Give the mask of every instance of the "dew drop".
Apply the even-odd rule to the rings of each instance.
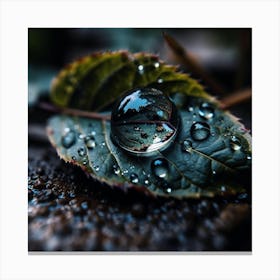
[[[233,151],[236,151],[240,150],[242,146],[240,141],[236,136],[232,136],[230,142],[230,146]]]
[[[226,191],[226,187],[225,186],[221,186],[220,190],[222,191],[220,192],[225,192]]]
[[[72,156],[72,160],[74,160],[75,162],[76,158],[75,156],[74,156]]]
[[[79,156],[82,156],[80,157],[85,156],[86,153],[85,152],[84,148],[79,148],[77,152],[78,152]]]
[[[200,105],[199,110],[198,112],[201,117],[208,120],[214,117],[214,108],[209,104],[205,102]]]
[[[192,142],[189,140],[184,140],[182,144],[182,149],[183,151],[188,152],[190,153],[192,150]]]
[[[85,143],[87,147],[87,148],[91,149],[95,148],[96,144],[93,136],[86,136],[85,139]]]
[[[101,168],[97,165],[94,165],[93,167],[96,172],[98,172],[100,169]]]
[[[85,135],[81,133],[79,133],[78,138],[80,139],[84,139],[85,137]]]
[[[83,160],[83,165],[86,165],[88,163],[86,159]]]
[[[143,74],[144,72],[144,66],[142,65],[138,65],[138,70],[140,74]]]
[[[179,120],[177,109],[169,97],[159,90],[151,88],[138,88],[138,89],[130,91],[119,100],[112,111],[111,124],[111,137],[113,142],[128,152],[136,155],[145,156],[151,155],[156,152],[154,151],[166,149],[173,141],[177,135]]]
[[[134,184],[137,184],[139,182],[138,175],[134,173],[131,173],[130,177],[130,181]]]
[[[159,68],[160,64],[159,62],[155,62],[154,65],[155,68]]]
[[[76,135],[74,131],[73,130],[69,130],[66,134],[62,136],[61,142],[64,147],[68,149],[69,148],[75,144],[76,140]]]
[[[249,160],[251,160],[252,157],[248,155],[247,158]]]
[[[120,174],[120,170],[118,166],[117,165],[113,165],[113,170],[114,174],[119,175]]]
[[[161,78],[160,78],[156,81],[159,83],[163,83],[163,79]]]
[[[169,171],[168,164],[167,160],[163,159],[160,158],[153,161],[151,165],[152,171],[155,175],[156,176],[163,179],[167,178],[168,174],[168,169]]]
[[[209,137],[210,133],[210,127],[207,123],[203,122],[196,122],[192,124],[190,131],[191,135],[194,140],[200,141],[205,140]]]
[[[146,185],[149,185],[150,183],[149,179],[147,177],[144,181],[145,186]]]

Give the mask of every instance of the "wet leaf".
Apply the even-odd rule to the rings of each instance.
[[[64,115],[57,115],[49,120],[48,133],[51,142],[56,148],[58,153],[65,161],[78,165],[94,178],[109,185],[126,189],[131,187],[154,195],[171,196],[179,198],[235,194],[243,191],[250,186],[251,174],[251,136],[237,119],[228,113],[219,109],[217,102],[205,92],[201,86],[187,75],[177,72],[174,67],[163,64],[154,55],[138,54],[132,55],[125,52],[97,54],[74,63],[60,73],[53,84],[52,93],[53,100],[57,105],[85,110],[103,108],[114,102],[112,121],[105,116],[112,113],[110,110],[92,118]]]
[[[116,100],[124,92],[130,89],[138,87],[151,87],[160,89],[167,94],[171,95],[177,92],[185,93],[190,96],[211,98],[204,90],[202,86],[187,75],[176,71],[176,67],[168,65],[159,60],[157,56],[143,53],[131,54],[125,51],[114,52],[95,53],[90,56],[83,57],[64,68],[52,82],[51,93],[52,100],[57,106],[93,111],[99,111]]]

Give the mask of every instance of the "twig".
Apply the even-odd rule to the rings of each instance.
[[[39,107],[42,109],[52,112],[65,114],[75,116],[85,117],[89,118],[105,120],[110,120],[111,118],[111,114],[101,114],[96,112],[84,111],[76,109],[66,108],[61,108],[45,102],[41,102],[40,104],[39,102]]]
[[[165,40],[175,56],[178,61],[183,65],[187,67],[194,73],[202,78],[205,82],[207,84],[214,90],[216,94],[220,94],[224,93],[222,86],[217,83],[214,79],[186,50],[186,49],[179,44],[174,38],[164,32],[163,35]]]
[[[247,101],[250,99],[251,99],[252,93],[251,89],[243,89],[245,90],[238,91],[233,93],[222,99],[221,100],[221,106],[219,106],[223,109],[227,109],[231,107]]]

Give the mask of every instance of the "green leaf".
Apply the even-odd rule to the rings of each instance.
[[[130,116],[130,120],[122,119],[111,123],[110,118],[105,116],[112,112],[94,113],[91,118],[65,115],[58,115],[51,118],[48,124],[48,134],[51,142],[63,160],[79,166],[92,177],[111,186],[123,188],[135,188],[150,194],[162,196],[197,198],[203,196],[207,197],[231,195],[245,191],[251,185],[251,136],[241,123],[229,113],[221,110],[217,101],[203,90],[202,86],[185,74],[177,72],[175,67],[166,65],[152,54],[130,54],[126,52],[98,53],[75,62],[61,71],[53,83],[52,90],[52,98],[55,104],[64,107],[76,108],[80,110],[98,110],[107,106],[118,99],[126,91],[143,87],[161,91],[171,98],[176,108],[167,109],[167,105],[157,100],[143,114],[151,114],[159,108],[161,115],[178,109],[177,115],[179,122],[176,134],[166,149],[157,149],[146,156],[139,154],[157,134],[168,139],[170,132],[169,119],[160,120],[160,125],[165,125],[165,131],[158,130],[158,120],[149,121],[143,124],[137,114]],[[119,142],[115,140],[115,131],[110,126],[117,126],[117,130],[121,135]],[[135,147],[135,154],[131,149],[131,142]],[[128,141],[127,150],[122,144]],[[119,115],[114,113],[112,118]],[[199,132],[196,136],[197,128]]]
[[[159,60],[157,56],[151,54],[143,53],[132,54],[125,51],[97,53],[84,57],[70,64],[63,69],[52,82],[51,93],[52,102],[61,107],[73,108],[92,111],[99,111],[114,102],[123,92],[136,87],[151,87],[160,89],[164,92],[169,95],[179,92],[192,96],[199,97],[204,97],[215,102],[213,98],[206,93],[201,85],[187,75],[176,71],[176,67],[168,65]]]

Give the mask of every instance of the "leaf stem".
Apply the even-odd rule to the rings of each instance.
[[[228,96],[220,100],[221,106],[219,106],[223,109],[227,109],[234,106],[247,101],[251,99],[252,93],[250,88],[248,89],[240,90],[228,95]]]
[[[166,33],[163,33],[163,36],[166,42],[173,53],[178,62],[185,66],[186,67],[191,71],[201,77],[205,82],[207,84],[217,93],[219,94],[223,94],[224,90],[220,84],[215,81],[213,77],[209,74],[185,48],[172,37]]]
[[[85,111],[77,109],[68,108],[64,108],[58,107],[52,104],[45,102],[41,102],[40,104],[39,102],[39,107],[47,111],[69,115],[75,116],[84,117],[95,119],[106,120],[110,120],[111,118],[111,114],[103,114],[95,112]]]

